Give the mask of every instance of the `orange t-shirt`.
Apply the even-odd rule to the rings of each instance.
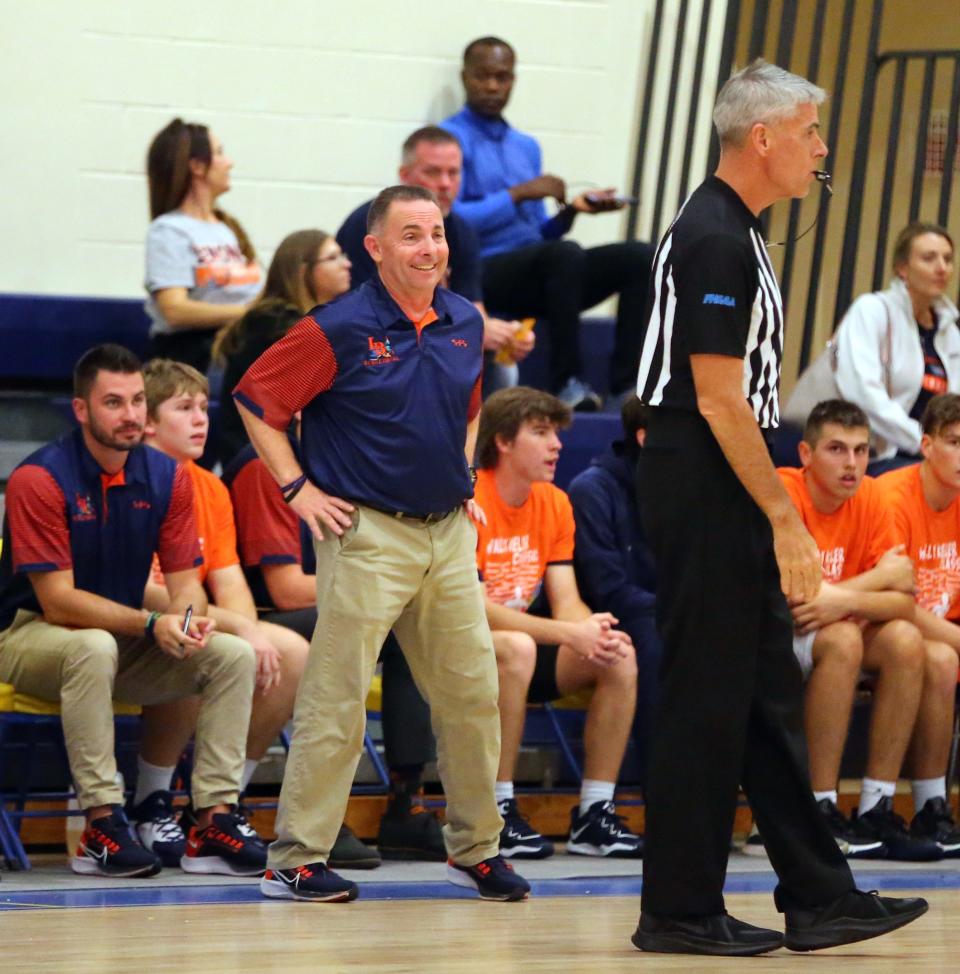
[[[896,542],[905,544],[907,554],[914,561],[917,605],[941,617],[960,622],[960,558],[957,553],[960,536],[960,497],[941,512],[936,511],[925,501],[920,474],[920,463],[888,472],[880,477],[877,482],[883,492],[884,500],[892,510]]]
[[[475,499],[486,515],[487,524],[477,523],[478,538],[477,559],[479,573],[491,601],[526,611],[540,592],[547,565],[573,563],[575,525],[572,507],[566,494],[552,484],[545,482],[533,483],[529,497],[520,507],[510,507],[499,495],[492,470],[479,470],[475,490]]]
[[[198,569],[201,583],[213,571],[239,564],[235,523],[229,490],[218,477],[193,462],[189,461],[182,465],[189,475],[193,486],[194,509],[202,560]],[[151,579],[157,584],[164,585],[164,578],[155,554]]]
[[[831,514],[821,513],[815,508],[806,483],[803,471],[797,468],[778,468],[778,472],[789,496],[818,547],[824,580],[833,583],[855,577],[873,568],[884,553],[896,544],[892,520],[881,491],[873,478],[864,477],[856,493]]]

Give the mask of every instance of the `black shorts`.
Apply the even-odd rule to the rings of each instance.
[[[543,703],[558,699],[561,695],[557,685],[556,674],[559,645],[542,645],[538,644],[535,668],[528,691],[528,703]]]

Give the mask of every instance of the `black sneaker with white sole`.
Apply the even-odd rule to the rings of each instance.
[[[875,852],[861,854],[860,858],[881,858],[899,861],[937,861],[945,856],[935,839],[909,833],[904,820],[894,812],[892,798],[885,796],[872,808],[861,816],[855,813],[851,821],[851,834],[863,840],[880,841],[883,847]]]
[[[159,790],[152,793],[143,801],[129,809],[129,817],[135,826],[137,834],[144,847],[157,855],[165,867],[177,867],[186,851],[186,836],[177,819],[170,791]]]
[[[817,802],[818,808],[840,849],[848,859],[885,857],[885,850],[882,840],[872,833],[865,829],[855,830],[851,823],[835,803],[827,797]]]
[[[922,809],[915,814],[910,826],[910,835],[937,842],[945,857],[953,858],[960,857],[960,832],[952,816],[949,805],[944,797],[937,797],[927,800]]]
[[[536,831],[523,817],[520,813],[515,799],[507,799],[498,803],[498,809],[504,821],[504,825],[500,837],[500,855],[505,858],[528,859],[546,859],[554,854],[554,844]]]
[[[260,883],[260,890],[263,895],[270,898],[320,902],[344,902],[356,899],[359,892],[357,885],[341,877],[329,869],[325,863],[318,862],[287,869],[268,869]]]
[[[114,805],[110,815],[98,818],[88,823],[83,831],[76,853],[71,860],[71,868],[76,873],[86,875],[101,875],[120,878],[145,877],[155,875],[161,871],[161,862],[158,856],[143,846],[135,835],[120,805]]]
[[[571,827],[566,849],[569,854],[618,858],[641,858],[643,854],[643,838],[627,828],[622,817],[617,814],[613,801],[600,801],[592,804],[584,814],[580,814],[579,807],[575,806],[571,811]]]
[[[234,807],[228,812],[213,814],[209,825],[203,828],[192,826],[187,840],[186,851],[179,863],[184,872],[194,873],[243,876],[260,876],[266,868],[267,851],[265,845],[238,809]]]
[[[452,884],[477,891],[481,899],[510,902],[525,899],[530,891],[530,884],[515,872],[510,864],[505,861],[500,854],[470,866],[463,866],[448,859],[447,870],[447,878]]]

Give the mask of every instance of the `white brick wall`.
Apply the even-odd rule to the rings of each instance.
[[[1,198],[0,291],[133,296],[142,293],[142,244],[148,219],[143,159],[151,136],[175,114],[207,123],[222,137],[235,162],[233,190],[221,202],[246,225],[265,261],[284,233],[311,225],[334,231],[350,209],[395,178],[400,142],[415,126],[441,118],[461,105],[459,62],[464,43],[485,33],[504,35],[518,50],[518,80],[508,114],[511,122],[542,139],[546,168],[577,184],[628,186],[631,169],[638,100],[654,0],[450,0],[437,6],[373,0],[237,0],[228,4],[186,0],[0,0],[3,55],[0,59]],[[587,244],[619,238],[619,216],[578,220],[576,236]]]

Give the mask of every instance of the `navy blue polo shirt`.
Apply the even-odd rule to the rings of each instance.
[[[463,217],[451,212],[444,219],[445,234],[449,249],[449,289],[472,302],[482,301],[481,266],[479,242],[473,229]],[[367,281],[378,276],[375,263],[365,249],[363,241],[367,233],[367,217],[372,201],[368,201],[352,212],[343,223],[336,235],[337,242],[352,262],[351,281],[354,288]]]
[[[30,454],[14,471],[7,486],[3,552],[0,558],[0,631],[9,627],[18,609],[42,612],[27,574],[72,569],[75,587],[133,608],[142,606],[144,589],[156,551],[164,573],[181,571],[201,564],[189,474],[173,460],[158,451],[141,445],[129,452],[124,468],[113,477],[104,473],[85,445],[80,428]]]
[[[385,510],[422,514],[452,510],[473,494],[464,449],[468,422],[479,412],[483,325],[480,313],[470,302],[444,289],[436,288],[432,306],[436,319],[418,329],[391,297],[378,277],[324,306],[314,309],[252,365],[234,391],[235,399],[276,429],[285,430],[294,412],[302,410],[301,449],[303,467],[313,483],[330,494]]]

